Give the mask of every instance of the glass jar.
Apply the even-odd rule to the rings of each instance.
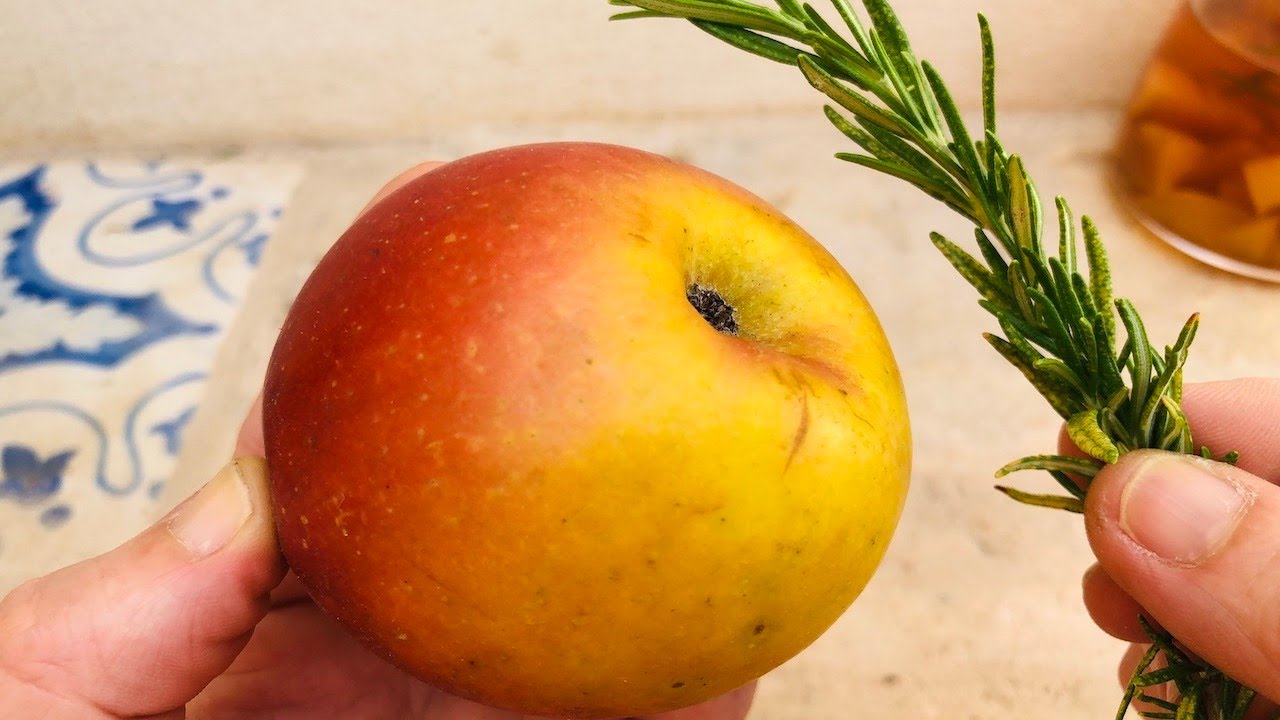
[[[1177,249],[1219,268],[1256,278],[1280,282],[1280,0],[1187,0],[1170,24],[1127,108],[1115,155],[1119,191],[1147,227]]]

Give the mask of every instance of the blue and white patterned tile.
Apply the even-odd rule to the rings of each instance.
[[[295,164],[226,161],[64,162],[0,165],[0,592],[31,575],[101,551],[134,533],[158,513],[156,503],[184,440],[183,431],[197,411],[212,360],[301,173]]]

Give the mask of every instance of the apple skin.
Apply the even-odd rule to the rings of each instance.
[[[533,714],[590,718],[655,713],[700,702],[756,679],[809,645],[852,603],[877,567],[899,517],[909,477],[910,441],[904,393],[891,350],[871,308],[839,263],[799,227],[748,192],[701,170],[637,150],[590,143],[550,143],[497,150],[452,162],[421,176],[374,206],[345,233],[314,270],[287,317],[269,365],[263,413],[275,519],[287,561],[320,606],[374,650],[428,683],[477,702]],[[715,291],[734,311],[736,335],[714,329],[686,297],[691,285]]]

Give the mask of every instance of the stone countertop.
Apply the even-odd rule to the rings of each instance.
[[[136,0],[44,0],[7,6],[21,22],[0,23],[0,97],[13,98],[0,113],[0,146],[63,147],[73,144],[149,149],[176,144],[210,146],[222,143],[356,142],[373,138],[433,138],[436,133],[499,120],[512,123],[739,114],[809,107],[812,91],[795,71],[725,47],[683,22],[605,22],[618,9],[601,0],[499,0],[488,2],[388,0],[358,6],[346,0],[221,0],[215,3],[140,3]],[[975,16],[980,10],[989,18],[998,44],[1001,102],[1010,108],[1049,109],[1123,104],[1172,11],[1184,0],[912,0],[894,5],[916,48],[947,76],[960,107],[978,107],[980,57]],[[812,3],[837,26],[842,25],[829,1]]]
[[[913,483],[902,522],[881,569],[857,603],[822,639],[764,680],[752,717],[759,720],[1042,717],[1053,718],[1112,717],[1119,694],[1114,678],[1121,645],[1094,628],[1080,602],[1080,576],[1091,560],[1078,517],[1016,505],[992,490],[992,471],[1012,458],[1053,449],[1059,421],[1014,369],[1005,365],[979,337],[995,325],[975,303],[974,293],[934,250],[926,235],[936,229],[963,243],[972,231],[944,207],[909,188],[830,158],[848,144],[814,113],[627,125],[623,123],[472,129],[421,143],[251,150],[245,156],[301,161],[306,171],[266,255],[245,307],[220,350],[204,405],[193,423],[165,507],[191,491],[224,462],[241,415],[258,388],[272,341],[291,299],[314,263],[379,186],[408,166],[427,159],[446,159],[498,146],[550,139],[587,139],[622,143],[673,156],[716,172],[764,197],[809,230],[843,263],[877,309],[898,356],[909,396],[915,439]],[[1203,323],[1187,373],[1188,381],[1278,373],[1280,364],[1280,288],[1238,279],[1197,264],[1157,243],[1125,215],[1108,190],[1104,172],[1115,116],[1100,112],[1011,114],[1002,119],[1005,146],[1022,152],[1043,193],[1067,195],[1077,213],[1090,213],[1102,229],[1112,256],[1117,293],[1135,300],[1156,343],[1170,343],[1189,312],[1200,311]],[[1043,488],[1044,479],[1031,474],[1013,481],[1021,487]]]

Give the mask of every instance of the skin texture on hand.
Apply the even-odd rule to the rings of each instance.
[[[1280,698],[1280,533],[1280,433],[1280,379],[1244,379],[1187,386],[1183,401],[1196,443],[1209,446],[1216,457],[1233,450],[1241,453],[1237,467],[1155,451],[1134,451],[1099,473],[1091,486],[1086,504],[1086,529],[1099,563],[1087,571],[1083,580],[1084,601],[1094,621],[1110,635],[1135,643],[1120,664],[1121,683],[1127,683],[1147,639],[1136,619],[1140,614],[1169,631],[1192,651],[1268,698]],[[1252,717],[1274,711],[1275,705],[1258,701]]]
[[[288,575],[271,524],[263,452],[260,399],[241,428],[233,462],[200,491],[147,531],[113,551],[24,584],[0,601],[0,718],[21,707],[21,718],[71,719],[154,718],[317,720],[356,718],[399,720],[522,720],[527,716],[490,708],[447,695],[408,676],[363,647],[318,609],[292,575]],[[702,705],[638,720],[742,720],[750,707],[754,686],[748,686]],[[439,164],[427,162],[401,175],[377,193],[370,206],[404,183]]]

